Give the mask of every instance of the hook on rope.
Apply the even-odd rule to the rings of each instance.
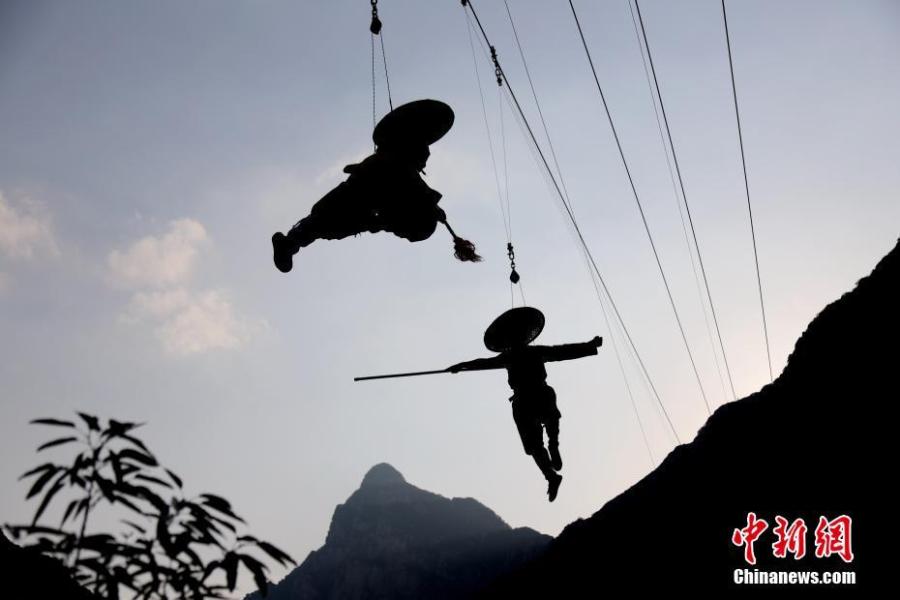
[[[381,31],[382,27],[382,23],[378,16],[377,7],[377,0],[370,0],[372,8],[372,20],[370,26],[370,32],[374,35],[378,35]]]
[[[507,244],[507,253],[510,263],[510,267],[511,271],[510,274],[509,279],[513,284],[517,284],[520,280],[520,276],[516,269],[514,248],[511,242]]]

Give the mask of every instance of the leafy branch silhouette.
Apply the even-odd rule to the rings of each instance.
[[[245,521],[235,513],[227,499],[208,493],[186,498],[181,478],[160,464],[144,442],[133,434],[141,424],[110,419],[104,424],[97,417],[78,412],[79,422],[49,418],[35,419],[30,423],[69,430],[67,434],[38,446],[37,452],[70,445],[79,448],[70,465],[46,462],[24,473],[19,479],[34,479],[25,500],[40,499],[31,524],[3,526],[20,545],[30,546],[63,562],[78,583],[104,599],[117,600],[123,587],[131,591],[129,596],[140,600],[225,598],[222,594],[235,589],[241,565],[251,574],[262,596],[267,592],[267,567],[260,558],[273,560],[284,566],[296,563],[289,555],[272,544],[243,532]],[[122,516],[123,530],[116,534],[88,532],[89,521],[102,504],[114,516]],[[42,525],[40,521],[55,498],[68,496],[58,527]]]

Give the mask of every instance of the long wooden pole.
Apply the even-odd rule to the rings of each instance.
[[[356,382],[361,381],[381,379],[392,378],[409,377],[426,375],[448,373],[452,372],[447,369],[443,369],[439,370],[431,370],[427,371],[411,372],[392,374],[357,377],[353,378]]]

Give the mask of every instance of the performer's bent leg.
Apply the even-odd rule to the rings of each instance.
[[[556,403],[556,394],[552,387],[547,386],[541,391],[540,400],[537,404],[539,408],[540,419],[546,431],[548,440],[548,447],[552,468],[556,471],[560,471],[562,467],[562,460],[559,451],[559,424],[561,415]]]
[[[555,473],[551,464],[551,460],[546,449],[542,446],[537,448],[533,448],[530,454],[546,479],[549,481],[555,474]]]
[[[323,220],[320,216],[313,213],[297,222],[288,232],[285,237],[291,245],[292,253],[296,253],[301,248],[308,246],[317,239],[323,238],[324,229],[321,222]]]
[[[296,223],[286,236],[297,249],[308,246],[317,239],[340,239],[370,230],[372,225],[371,209],[367,209],[359,195],[359,186],[342,182],[314,204],[308,216]]]
[[[297,223],[286,235],[280,232],[273,233],[272,239],[274,263],[279,270],[286,273],[292,270],[292,263],[293,257],[301,247],[307,246],[317,239],[315,221],[315,217],[310,215]]]
[[[354,196],[353,188],[344,182],[332,190],[316,203],[308,216],[296,223],[287,234],[275,233],[272,237],[275,265],[281,272],[289,272],[292,267],[292,258],[300,249],[309,245],[318,239],[340,239],[368,231],[378,231],[380,227],[373,213],[362,209],[361,203]]]
[[[544,446],[542,425],[537,416],[527,409],[527,405],[520,404],[519,401],[513,400],[513,414],[525,453],[531,456],[548,482],[556,482],[560,477],[553,469],[550,456]]]
[[[548,486],[547,492],[549,501],[553,502],[557,495],[562,478],[562,476],[555,472],[549,454],[542,444],[525,449],[531,455],[547,482]]]

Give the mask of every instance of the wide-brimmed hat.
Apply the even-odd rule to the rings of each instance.
[[[423,99],[404,104],[392,110],[379,121],[373,132],[373,140],[377,146],[388,145],[392,146],[405,145],[431,145],[445,135],[451,128],[455,119],[453,109],[444,102],[430,99]]]
[[[495,352],[502,352],[518,346],[524,346],[536,339],[543,329],[545,324],[545,317],[541,311],[532,307],[518,307],[509,310],[497,317],[490,325],[485,332],[484,341],[486,347]]]

